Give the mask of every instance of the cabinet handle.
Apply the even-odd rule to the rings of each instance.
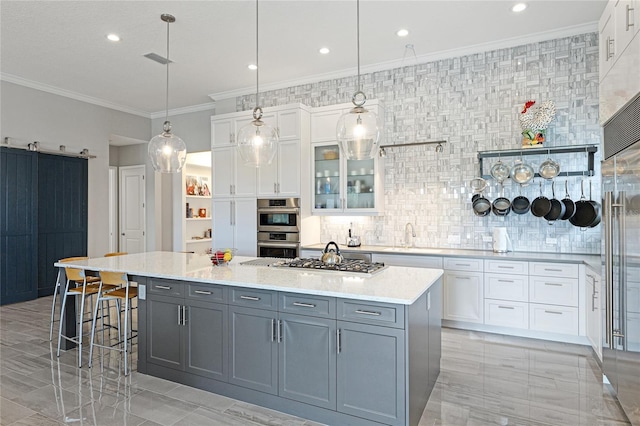
[[[554,311],[545,310],[545,313],[554,314],[560,315],[564,314],[562,312]]]
[[[629,31],[630,27],[634,26],[634,22],[631,22],[630,15],[631,17],[631,13],[629,13],[634,11],[634,8],[630,7],[627,3],[626,8],[626,31]]]
[[[158,285],[156,285],[155,288],[157,289],[166,290],[170,290],[171,288],[170,286]]]
[[[274,181],[273,186],[274,193],[277,193],[277,185]]]
[[[212,295],[212,292],[208,291],[196,290],[195,291],[196,294],[207,295]]]
[[[453,265],[456,266],[469,267],[472,265],[468,264],[463,264],[457,263]]]
[[[336,340],[337,352],[338,354],[341,353],[341,329],[337,329],[336,336]]]
[[[362,310],[359,309],[354,312],[356,313],[365,315],[376,316],[380,316],[381,314],[381,312],[374,311]]]
[[[182,324],[182,310],[180,305],[177,305],[177,324],[180,325]]]
[[[498,308],[501,309],[508,309],[512,310],[516,308],[515,307],[509,306],[505,306],[499,305]]]
[[[182,308],[182,325],[185,326],[187,325],[187,309],[186,305],[183,305]]]
[[[278,343],[282,342],[283,340],[283,322],[282,320],[278,320],[278,328],[277,333]]]
[[[585,275],[595,281],[595,276],[594,276],[590,274],[587,274]]]
[[[549,283],[547,282],[543,284],[546,286],[557,286],[562,287],[563,285],[564,284],[554,283]]]
[[[551,272],[562,272],[562,269],[546,268],[544,268],[544,271]]]
[[[276,339],[276,330],[275,319],[271,319],[271,332],[272,330],[271,338],[271,342],[274,342]]]
[[[280,193],[280,183],[277,183],[277,193]]]
[[[507,283],[514,283],[514,281],[512,280],[506,280],[501,279],[497,280],[498,282]]]
[[[469,280],[471,279],[470,277],[462,276],[454,276],[454,278],[459,279]]]
[[[242,295],[241,294],[240,299],[250,300],[253,301],[257,301],[261,300],[260,297],[250,296]]]
[[[615,39],[608,37],[607,40],[607,61],[615,55],[614,47]]]
[[[315,304],[299,302],[293,302],[293,304],[294,306],[310,308],[315,308],[316,306]]]
[[[230,136],[230,142],[232,145],[235,141],[235,133],[231,133]]]
[[[498,265],[497,267],[500,269],[511,269],[509,270],[515,269],[513,268],[515,267],[511,266]]]

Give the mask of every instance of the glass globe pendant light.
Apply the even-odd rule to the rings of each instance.
[[[167,23],[167,46],[166,69],[166,111],[165,120],[162,133],[153,137],[148,144],[148,154],[151,160],[154,170],[163,173],[177,173],[181,171],[186,161],[186,156],[187,152],[185,143],[181,138],[171,133],[171,124],[168,118],[169,92],[169,65],[171,61],[169,59],[169,24],[175,22],[175,17],[169,14],[161,14],[161,20]]]
[[[367,110],[364,106],[367,97],[361,89],[360,76],[359,10],[359,0],[357,0],[357,61],[358,67],[357,90],[352,97],[353,108],[339,118],[336,129],[338,142],[346,159],[351,160],[361,160],[374,158],[377,154],[380,139],[381,127],[378,117],[373,111]]]
[[[237,137],[237,149],[243,161],[244,165],[254,167],[259,167],[271,164],[277,150],[278,136],[277,130],[273,127],[261,120],[263,113],[262,108],[258,106],[259,98],[259,83],[258,48],[259,44],[258,27],[258,0],[256,0],[256,102],[256,106],[253,110],[253,121],[239,129]]]

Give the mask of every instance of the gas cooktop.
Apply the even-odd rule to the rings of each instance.
[[[385,264],[380,262],[367,262],[363,260],[351,260],[347,259],[338,264],[330,265],[323,263],[320,259],[310,258],[297,258],[289,260],[284,260],[280,262],[273,263],[269,266],[276,267],[281,267],[298,268],[328,271],[358,272],[359,273],[371,274],[379,272],[386,268]]]

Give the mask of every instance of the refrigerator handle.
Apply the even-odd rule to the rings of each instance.
[[[614,349],[613,340],[613,264],[612,266],[613,246],[612,235],[613,225],[612,192],[606,192],[603,201],[605,236],[605,322],[605,342],[608,348]]]
[[[619,230],[618,243],[619,241],[620,270],[619,274],[620,278],[619,287],[620,287],[619,294],[619,308],[620,312],[619,317],[619,325],[622,341],[622,349],[626,351],[627,349],[627,334],[626,325],[627,303],[626,299],[627,293],[627,279],[626,272],[627,272],[626,257],[626,191],[620,191],[618,201],[618,202],[612,206],[620,209],[618,217]]]

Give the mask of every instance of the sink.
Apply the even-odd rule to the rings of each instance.
[[[383,249],[383,251],[387,252],[410,253],[433,254],[441,252],[441,250],[435,249],[410,247],[406,248],[402,247],[388,247]]]

